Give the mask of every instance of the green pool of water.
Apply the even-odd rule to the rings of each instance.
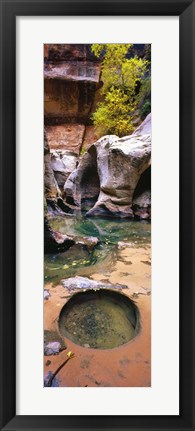
[[[76,235],[80,237],[85,236],[94,236],[99,238],[100,242],[94,249],[89,252],[85,247],[80,247],[74,246],[64,252],[45,255],[45,266],[44,270],[45,282],[52,282],[54,286],[63,278],[73,277],[77,275],[88,276],[95,272],[99,272],[100,267],[110,270],[117,258],[118,246],[119,241],[129,242],[137,247],[150,244],[151,227],[149,223],[145,222],[117,219],[87,218],[83,216],[75,217],[63,216],[65,217],[57,217],[50,220],[51,227],[55,230],[68,235]]]
[[[61,312],[59,320],[59,329],[62,335],[68,338],[77,344],[87,348],[110,349],[121,345],[133,339],[138,332],[139,324],[139,317],[137,309],[132,301],[124,295],[114,291],[99,290],[101,291],[80,293],[74,295],[64,307]]]
[[[119,241],[126,240],[130,240],[139,242],[143,243],[150,240],[150,234],[151,230],[150,227],[150,223],[143,221],[132,221],[128,219],[112,219],[108,218],[104,219],[100,218],[86,218],[85,216],[71,217],[67,216],[63,217],[59,216],[50,220],[51,227],[55,230],[59,231],[64,234],[86,236],[97,236],[100,240],[115,244]]]

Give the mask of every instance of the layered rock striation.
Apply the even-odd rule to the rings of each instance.
[[[98,140],[91,122],[91,115],[100,99],[100,90],[101,84],[100,77],[101,61],[96,58],[92,52],[89,44],[51,44],[44,44],[44,88],[45,100],[44,104],[45,126],[45,157],[45,195],[49,211],[53,213],[74,213],[74,210],[84,210],[88,216],[97,216],[136,217],[144,219],[150,218],[151,184],[150,153],[151,149],[151,116],[149,115],[133,134],[119,139],[117,136],[105,136]],[[80,158],[81,150],[87,149],[86,153]]]
[[[47,138],[51,149],[60,150],[71,150],[78,155],[85,140],[85,135],[88,134],[88,143],[93,143],[96,139],[94,128],[91,127],[91,122],[90,117],[100,96],[99,91],[101,86],[100,77],[101,61],[96,58],[92,52],[89,44],[45,44],[44,47],[44,114]]]

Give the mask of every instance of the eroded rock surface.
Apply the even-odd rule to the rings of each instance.
[[[63,189],[64,182],[72,170],[76,166],[77,162],[77,156],[66,152],[65,151],[62,155],[61,152],[53,154],[51,152],[48,143],[48,139],[44,130],[44,195],[47,208],[47,212],[53,215],[63,215],[71,211],[71,207],[66,205],[63,199],[63,196],[60,189],[64,190]]]
[[[85,290],[92,289],[103,289],[101,288],[110,289],[126,289],[127,287],[126,285],[118,284],[106,283],[98,281],[93,280],[86,277],[85,277],[75,276],[77,277],[73,277],[66,279],[61,280],[61,284],[67,289],[70,291],[81,289]]]
[[[87,146],[85,137],[86,133],[89,135],[89,141],[94,143],[93,134],[93,126],[90,127],[91,121],[90,117],[100,97],[100,76],[101,62],[92,52],[89,44],[44,44],[44,111],[46,130],[50,148],[71,150],[79,154],[82,145]]]
[[[58,331],[53,331],[45,330],[44,333],[44,355],[48,356],[53,355],[59,354],[61,351],[66,349],[66,345],[63,338],[61,336]]]
[[[54,174],[56,180],[59,187],[61,191],[63,191],[64,185],[68,177],[77,166],[79,160],[78,155],[71,151],[55,150],[51,150],[51,164]]]
[[[91,201],[91,206],[93,206],[97,200],[100,190],[100,182],[99,175],[97,169],[97,154],[96,145],[92,145],[88,150],[83,156],[80,161],[77,168],[72,173],[68,178],[64,186],[65,195],[65,199],[68,204],[76,205],[77,207],[81,208],[83,200]]]
[[[132,135],[120,138],[114,135],[108,135],[101,138],[91,146],[81,159],[78,166],[67,179],[64,187],[66,198],[66,202],[73,204],[81,209],[86,199],[91,203],[91,207],[86,215],[89,216],[134,217],[134,213],[137,217],[146,219],[150,218],[150,212],[148,209],[150,206],[149,191],[150,187],[150,170],[148,173],[147,181],[140,177],[150,168],[151,160],[151,114],[149,114],[141,125]],[[145,194],[144,199],[139,196]]]
[[[44,178],[45,194],[46,200],[50,201],[50,200],[55,202],[56,203],[57,203],[57,199],[61,197],[61,193],[58,186],[54,176],[54,173],[51,164],[51,156],[47,138],[45,131],[44,132]]]
[[[44,132],[44,195],[47,207],[47,211],[50,213],[55,214],[59,214],[63,215],[65,211],[69,211],[69,209],[64,203],[60,189],[56,180],[52,166],[52,163],[50,149],[48,143],[47,137],[45,131]]]
[[[44,300],[48,300],[50,296],[50,294],[48,290],[49,289],[44,289]]]
[[[82,144],[85,131],[85,126],[80,124],[62,124],[64,125],[50,126],[46,126],[45,129],[49,145],[51,152],[52,150],[63,151],[68,150],[78,155],[80,151]]]
[[[89,45],[83,44],[73,44],[69,45],[61,44],[54,44],[45,46],[45,61],[44,65],[45,93],[45,118],[46,124],[53,124],[74,123],[76,122],[81,124],[87,121],[94,100],[96,89],[98,88],[100,73],[101,63],[92,52]]]
[[[57,342],[51,342],[47,343],[44,347],[44,355],[46,355],[46,356],[58,354],[60,351],[61,346],[59,342],[55,341]]]

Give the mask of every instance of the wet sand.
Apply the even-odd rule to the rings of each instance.
[[[62,351],[58,355],[44,356],[44,375],[47,376],[49,372],[54,373],[67,358],[67,353],[70,351],[74,353],[74,357],[67,362],[57,374],[53,381],[53,386],[74,387],[147,387],[151,386],[151,267],[150,252],[151,250],[149,245],[139,246],[119,242],[117,255],[117,259],[109,265],[102,263],[95,267],[96,272],[90,274],[90,278],[100,281],[105,281],[116,284],[116,283],[128,285],[123,293],[133,300],[139,308],[140,314],[140,323],[141,327],[138,335],[132,340],[116,348],[103,350],[99,349],[85,348],[76,344],[65,338],[67,349]],[[44,301],[44,329],[59,334],[58,323],[58,317],[61,310],[72,294],[61,285],[53,287],[50,282],[44,286],[49,291],[50,295],[49,299]]]

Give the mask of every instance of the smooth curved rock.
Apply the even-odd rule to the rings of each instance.
[[[54,214],[61,215],[67,214],[71,212],[71,208],[65,204],[62,195],[60,188],[55,177],[54,171],[52,167],[52,158],[45,130],[44,131],[44,197],[47,205],[46,205],[48,213]]]
[[[100,188],[100,182],[98,173],[97,168],[97,153],[96,148],[93,144],[83,156],[80,161],[77,168],[72,173],[68,178],[64,186],[65,198],[66,203],[77,206],[77,207],[81,208],[82,199],[91,199],[94,205],[98,197]]]
[[[141,125],[132,135],[120,138],[114,135],[108,135],[103,137],[91,146],[81,159],[77,168],[68,178],[64,186],[66,202],[73,204],[81,209],[84,198],[91,199],[91,208],[86,215],[90,216],[133,217],[133,199],[138,197],[136,194],[136,188],[143,173],[150,167],[151,159],[151,133],[145,134],[145,131],[149,132],[151,128],[151,115],[149,114]],[[144,185],[140,190],[144,191]],[[148,216],[142,218],[149,218],[149,213]]]
[[[55,178],[60,189],[62,192],[65,183],[68,177],[76,167],[78,164],[78,159],[79,161],[78,155],[73,152],[69,151],[55,150],[51,150],[51,164],[54,174]]]
[[[143,121],[137,129],[133,132],[132,136],[137,136],[147,134],[151,134],[151,114],[152,113],[148,114],[144,121]]]

